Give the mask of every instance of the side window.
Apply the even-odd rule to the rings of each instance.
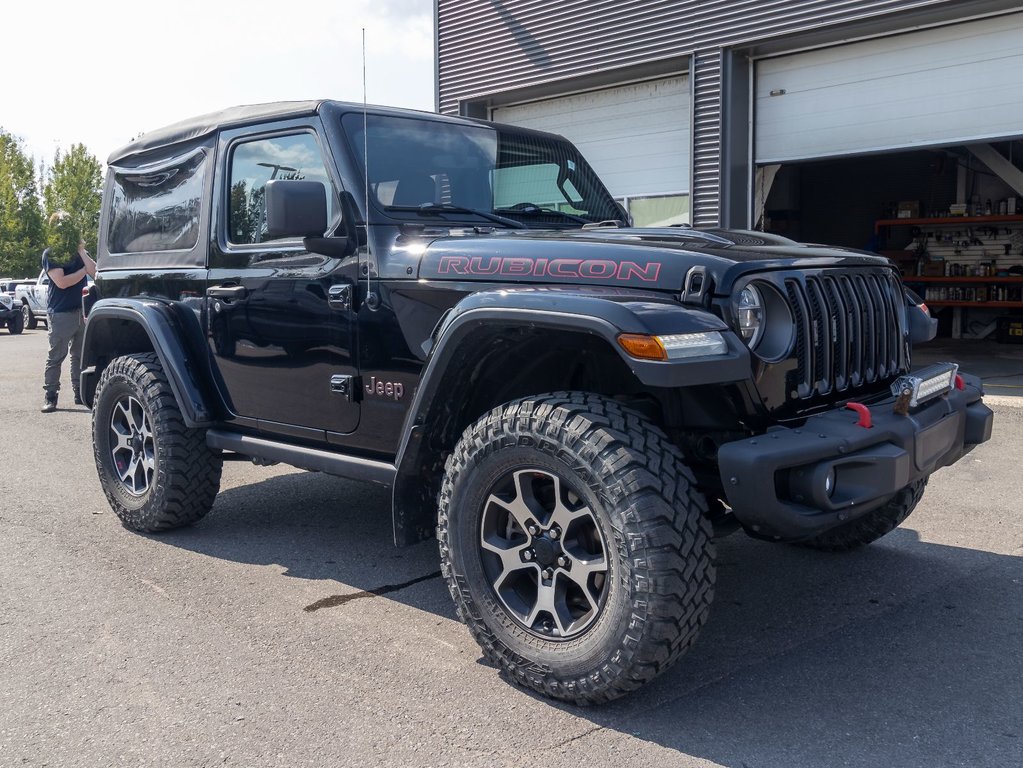
[[[206,161],[206,153],[198,152],[173,162],[156,170],[141,172],[115,168],[113,179],[110,225],[108,235],[108,251],[113,254],[135,253],[192,249],[198,240],[203,183]]]
[[[333,221],[335,210],[335,196],[315,137],[310,132],[255,140],[236,144],[230,156],[228,175],[230,193],[228,223],[228,242],[239,245],[267,242],[265,187],[268,181],[278,179],[317,181],[322,182],[327,199],[328,221]]]

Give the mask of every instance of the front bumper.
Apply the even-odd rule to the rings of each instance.
[[[871,407],[872,428],[857,427],[857,416],[852,410],[835,410],[812,417],[799,429],[775,427],[763,435],[722,445],[718,454],[719,468],[727,497],[736,518],[751,535],[774,540],[796,541],[820,534],[879,507],[907,485],[953,463],[992,435],[993,412],[982,403],[983,390],[979,379],[961,373],[964,385],[901,416],[894,411],[895,397]]]

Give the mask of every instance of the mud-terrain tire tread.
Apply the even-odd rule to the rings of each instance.
[[[440,496],[437,534],[442,568],[460,619],[466,624],[488,658],[514,682],[554,698],[585,704],[604,703],[634,690],[668,669],[691,646],[708,616],[715,581],[714,548],[706,503],[680,453],[657,426],[616,400],[588,393],[557,392],[514,400],[489,412],[468,428],[449,457]],[[520,444],[525,439],[551,453],[568,452],[587,464],[594,473],[611,479],[601,500],[620,532],[619,540],[607,544],[618,551],[620,581],[628,591],[628,629],[619,645],[607,648],[601,668],[583,676],[564,678],[514,651],[488,627],[461,574],[453,573],[449,519],[453,488],[461,474],[472,472],[474,462],[513,442]]]
[[[801,542],[799,545],[823,551],[841,552],[854,550],[869,544],[891,532],[907,519],[922,497],[929,478],[925,477],[910,484],[902,489],[885,505],[858,518],[810,539]]]
[[[24,319],[21,312],[14,312],[11,316],[7,323],[8,332],[12,335],[18,335],[22,333],[24,328]]]
[[[206,430],[187,427],[159,359],[154,352],[117,357],[104,371],[98,383],[93,411],[93,437],[94,455],[104,492],[112,508],[126,528],[142,532],[158,532],[194,524],[209,512],[219,491],[223,460],[220,453],[206,447]],[[137,505],[122,491],[119,478],[110,474],[108,440],[101,433],[109,430],[109,404],[104,401],[109,387],[124,380],[137,390],[138,398],[148,410],[155,437],[156,468],[153,482],[141,505]]]

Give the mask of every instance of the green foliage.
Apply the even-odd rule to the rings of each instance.
[[[38,272],[44,237],[44,220],[38,194],[32,158],[26,155],[19,140],[0,128],[0,276],[23,277],[35,276]]]
[[[88,250],[95,255],[98,238],[98,222],[101,204],[102,186],[102,166],[96,158],[90,154],[84,144],[73,144],[70,151],[65,154],[58,150],[48,174],[43,193],[47,214],[62,210],[69,214],[71,223],[85,241]],[[77,250],[77,238],[73,246]]]
[[[71,259],[78,250],[78,246],[83,238],[81,231],[72,216],[68,215],[55,220],[48,226],[46,242],[51,251],[51,259],[56,263],[65,263]]]

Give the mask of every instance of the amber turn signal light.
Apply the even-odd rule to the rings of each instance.
[[[660,340],[655,336],[640,334],[619,334],[618,343],[630,356],[641,359],[664,361],[668,360],[667,352]]]

